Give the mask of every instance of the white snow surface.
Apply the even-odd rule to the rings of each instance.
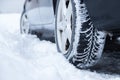
[[[76,68],[65,59],[61,54],[57,52],[55,44],[48,41],[43,40],[43,41],[38,39],[35,35],[21,35],[20,33],[19,26],[20,14],[0,14],[0,80],[120,80],[120,76],[118,75],[111,75],[94,72],[89,71],[85,70],[81,70]]]

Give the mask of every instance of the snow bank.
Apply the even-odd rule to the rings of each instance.
[[[19,25],[20,15],[18,14],[1,14],[0,17],[0,80],[120,80],[120,76],[118,75],[112,75],[102,74],[94,72],[86,71],[77,69],[66,60],[61,54],[56,51],[56,47],[55,44],[52,43],[47,41],[41,41],[34,35],[21,35],[19,29]]]

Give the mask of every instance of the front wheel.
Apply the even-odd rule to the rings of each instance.
[[[77,67],[80,68],[86,68],[95,65],[100,58],[104,47],[106,35],[104,32],[100,31],[99,31],[94,27],[88,14],[88,12],[84,3],[82,0],[58,0],[57,5],[55,25],[56,26],[55,31],[55,35],[57,48],[59,52],[63,54],[69,61]]]

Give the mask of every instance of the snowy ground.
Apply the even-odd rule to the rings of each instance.
[[[68,62],[63,56],[56,51],[56,47],[55,44],[48,41],[41,41],[34,35],[21,35],[19,31],[19,21],[20,15],[18,14],[6,14],[2,15],[1,13],[0,18],[0,80],[120,80],[120,75],[113,75],[101,73],[93,72],[85,70],[81,70],[77,69],[69,63]]]

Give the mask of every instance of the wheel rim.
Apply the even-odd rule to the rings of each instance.
[[[22,16],[21,25],[21,33],[26,34],[30,33],[29,32],[29,28],[30,24],[29,23],[26,15],[25,14]]]
[[[57,20],[57,39],[59,48],[62,53],[65,54],[67,53],[69,49],[71,44],[72,30],[72,13],[73,15],[72,11],[73,13],[72,9],[72,5],[71,0],[60,0],[58,7]]]

